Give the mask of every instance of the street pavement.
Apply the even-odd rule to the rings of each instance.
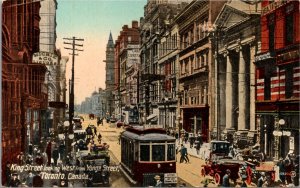
[[[187,186],[198,187],[203,187],[203,184],[199,183],[205,178],[200,175],[201,169],[201,165],[205,164],[204,160],[200,159],[199,155],[197,155],[195,148],[191,149],[190,150],[189,145],[186,145],[186,146],[188,150],[190,162],[188,163],[179,163],[180,155],[178,152],[177,157],[177,161],[176,166],[177,170],[177,174],[179,178],[179,184],[181,184],[180,178],[181,179],[186,183],[187,181]],[[102,125],[97,126],[96,119],[92,120],[89,120],[88,116],[84,116],[85,122],[84,120],[84,125],[92,124],[96,126],[97,128],[97,133],[101,132],[102,138],[102,143],[105,142],[109,145],[109,149],[115,158],[120,162],[121,160],[121,146],[118,144],[119,134],[125,130],[122,128],[117,128],[115,124],[116,123],[108,123],[104,120]],[[208,186],[216,187],[215,183]]]

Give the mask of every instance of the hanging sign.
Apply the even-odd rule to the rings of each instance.
[[[48,52],[37,52],[33,54],[32,63],[40,64],[51,65],[58,65],[58,56],[52,53]]]

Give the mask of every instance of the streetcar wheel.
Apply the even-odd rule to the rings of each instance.
[[[221,177],[219,173],[216,173],[214,177],[216,184],[219,185],[221,180]]]
[[[206,174],[205,172],[205,169],[203,168],[202,167],[201,174],[204,178]]]

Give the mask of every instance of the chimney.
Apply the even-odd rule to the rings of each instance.
[[[136,28],[136,30],[139,26],[138,25],[138,21],[134,21],[136,20],[132,21],[132,28]]]

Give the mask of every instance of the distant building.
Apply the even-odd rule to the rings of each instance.
[[[110,33],[108,42],[106,48],[106,60],[104,61],[106,64],[106,69],[105,67],[106,72],[105,89],[106,94],[105,98],[105,106],[107,106],[107,112],[109,115],[107,116],[112,116],[112,113],[113,115],[115,105],[114,104],[114,92],[113,92],[115,88],[115,79],[117,74],[117,70],[115,66],[115,57],[114,44],[112,36],[112,34]]]
[[[137,110],[138,98],[138,82],[140,66],[139,47],[139,27],[137,21],[132,21],[132,28],[128,27],[128,25],[124,25],[121,30],[115,45],[115,70],[116,76],[115,83],[116,85],[114,93],[115,93],[115,103],[117,107],[115,113],[118,119],[122,117],[122,121],[133,122],[137,122],[138,118]]]

